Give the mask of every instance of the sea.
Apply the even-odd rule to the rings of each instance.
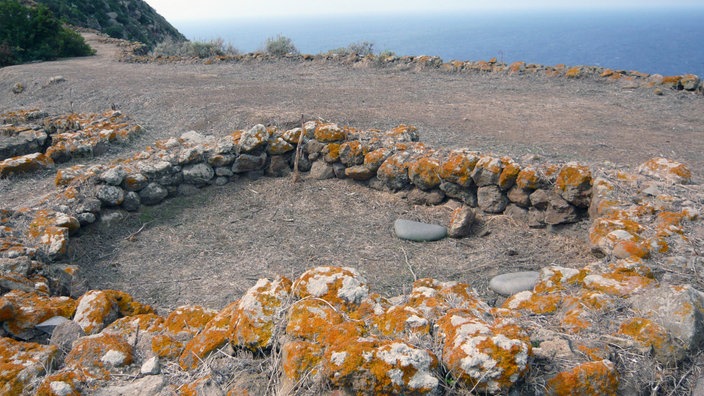
[[[635,70],[646,73],[668,75],[695,74],[704,78],[704,6],[698,8],[571,11],[496,11],[413,14],[409,13],[265,18],[230,18],[202,21],[173,21],[174,25],[190,40],[207,40],[221,38],[242,52],[252,52],[264,49],[266,40],[281,35],[290,38],[301,53],[317,54],[365,41],[373,44],[374,52],[391,51],[398,55],[427,55],[438,56],[445,60],[488,60],[492,58],[508,63],[519,61],[548,65],[564,64],[600,66],[617,70]]]

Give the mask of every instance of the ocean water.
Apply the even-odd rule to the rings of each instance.
[[[291,38],[298,49],[303,53],[316,54],[362,41],[372,42],[376,52],[389,50],[399,55],[435,55],[447,60],[487,60],[493,57],[508,63],[518,61],[541,64],[594,65],[620,70],[637,70],[642,72],[672,75],[691,73],[704,77],[704,7],[694,9],[609,11],[516,12],[495,12],[440,14],[413,14],[299,17],[270,19],[228,19],[209,21],[177,21],[173,24],[191,40],[207,40],[220,37],[245,53],[263,49],[266,39],[280,34]]]

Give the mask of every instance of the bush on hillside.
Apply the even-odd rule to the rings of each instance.
[[[210,41],[177,41],[170,39],[165,40],[157,45],[152,52],[152,56],[164,56],[191,57],[206,58],[216,56],[236,55],[240,52],[230,44],[226,44],[222,38],[218,38]]]
[[[328,51],[328,54],[336,54],[345,56],[347,55],[354,54],[362,56],[365,56],[373,54],[373,50],[374,44],[370,42],[366,41],[360,41],[362,42],[350,43],[347,47],[343,47],[335,49]]]
[[[267,38],[266,43],[265,49],[268,54],[276,56],[284,56],[288,54],[298,54],[299,52],[293,43],[292,39],[278,34],[276,38]]]
[[[93,55],[93,51],[78,33],[64,26],[45,6],[41,5],[31,8],[24,6],[16,0],[0,0],[0,67],[38,60],[51,60],[64,57],[82,56]]]

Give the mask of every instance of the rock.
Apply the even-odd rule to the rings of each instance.
[[[150,306],[141,304],[137,302],[128,294],[120,291],[110,290],[92,290],[87,292],[79,299],[74,318],[73,320],[80,325],[83,330],[88,334],[95,334],[99,332],[105,327],[120,317],[154,312]]]
[[[408,240],[421,242],[426,241],[434,241],[439,240],[447,236],[447,228],[439,225],[430,224],[414,221],[401,219],[397,219],[394,223],[394,229],[397,237]]]
[[[346,170],[345,166],[341,163],[337,162],[339,163],[333,163],[332,165],[334,174],[337,179],[345,179],[346,177]]]
[[[97,191],[96,196],[99,200],[107,206],[111,207],[118,206],[124,201],[125,192],[120,188],[115,186],[109,185],[100,185]]]
[[[569,163],[562,167],[557,177],[555,187],[556,190],[564,200],[575,206],[583,208],[588,208],[591,200],[592,175],[589,168],[585,166],[581,166],[575,163]]]
[[[443,184],[448,183],[460,186],[462,188],[469,188],[475,184],[472,178],[472,173],[480,157],[474,152],[463,150],[454,150],[442,164],[440,168],[440,177],[443,182]],[[444,190],[449,196],[450,194]]]
[[[372,170],[363,165],[356,165],[345,169],[345,174],[348,178],[359,181],[365,181],[370,179],[376,175],[375,171]]]
[[[86,335],[80,325],[72,320],[66,319],[68,320],[62,321],[55,326],[51,334],[50,343],[51,345],[55,345],[59,350],[62,356],[68,353],[72,348],[73,343],[80,338]]]
[[[215,174],[216,176],[221,177],[230,177],[234,175],[230,167],[226,167],[222,166],[224,167],[218,167],[214,168]]]
[[[532,290],[538,280],[539,273],[535,271],[525,271],[521,272],[516,272],[499,275],[492,278],[489,283],[489,287],[495,292],[504,296],[509,296],[522,291]]]
[[[49,335],[51,335],[55,328],[59,325],[70,320],[65,317],[61,316],[56,316],[39,323],[35,327],[39,330]]]
[[[329,164],[323,161],[315,161],[312,165],[309,175],[310,178],[317,180],[324,180],[336,177],[335,176],[334,171],[332,165]]]
[[[200,332],[185,344],[184,349],[179,358],[179,365],[185,370],[190,370],[198,367],[201,363],[207,359],[208,355],[216,351],[227,344],[232,328],[232,323],[238,324],[239,316],[242,313],[239,300],[231,303],[209,320],[201,332]],[[247,320],[245,317],[241,320]]]
[[[99,199],[95,198],[86,197],[83,201],[78,207],[77,212],[89,212],[95,214],[100,213],[101,209],[101,202]]]
[[[255,286],[249,289],[237,304],[235,311],[231,316],[230,332],[229,339],[234,347],[243,347],[255,351],[270,347],[274,341],[274,324],[277,319],[277,309],[281,307],[289,300],[291,292],[291,281],[286,278],[281,278],[272,282],[266,279],[260,279]]]
[[[315,138],[318,142],[327,143],[332,143],[342,141],[346,139],[347,133],[341,128],[337,124],[329,123],[327,124],[321,124],[316,127],[314,134]]]
[[[550,194],[546,190],[540,189],[535,191],[529,195],[530,202],[532,206],[541,211],[545,211],[549,205],[550,199]]]
[[[508,204],[508,200],[499,187],[495,185],[490,185],[483,187],[478,187],[477,196],[478,207],[487,213],[493,213],[497,214],[503,212]]]
[[[444,201],[445,195],[440,189],[436,189],[429,191],[425,191],[417,188],[414,188],[408,193],[407,197],[410,202],[417,205],[439,205]]]
[[[118,166],[109,169],[101,174],[98,179],[103,182],[110,185],[116,186],[120,186],[127,173],[123,168]]]
[[[386,159],[392,154],[392,150],[383,147],[378,149],[377,149],[370,152],[365,155],[363,163],[365,167],[369,169],[375,173]]]
[[[472,385],[476,391],[491,393],[506,392],[528,372],[531,349],[530,339],[524,330],[509,319],[499,318],[487,320],[485,316],[470,309],[457,308],[449,310],[437,323],[440,334],[445,338],[442,355],[443,362],[454,379]]]
[[[235,173],[245,173],[250,171],[259,170],[265,167],[267,157],[266,153],[262,153],[258,155],[244,154],[240,154],[234,162],[231,170]]]
[[[230,180],[226,177],[216,177],[214,183],[217,186],[222,186],[226,185],[229,181]]]
[[[464,187],[458,184],[453,183],[449,182],[444,182],[439,185],[440,190],[444,192],[446,195],[448,197],[456,199],[462,202],[471,207],[477,207],[477,199],[476,188]],[[469,180],[471,181],[471,177]]]
[[[704,344],[704,293],[695,289],[690,285],[678,286],[664,285],[657,288],[651,289],[633,296],[629,299],[634,309],[638,314],[651,319],[666,330],[671,339],[676,340],[676,344],[682,349],[677,355],[690,355],[700,350]]]
[[[440,168],[440,162],[438,159],[430,157],[423,157],[408,163],[408,175],[411,182],[413,184],[418,188],[425,191],[435,189],[440,186],[441,181],[439,176]]]
[[[76,215],[76,217],[81,225],[82,226],[89,225],[87,224],[92,224],[96,221],[96,217],[93,213],[87,212],[85,213],[81,213]]]
[[[614,395],[618,394],[619,386],[619,376],[615,366],[610,360],[583,363],[573,368],[572,370],[559,373],[547,382],[547,395],[568,395],[572,394],[595,395]]]
[[[51,77],[48,81],[49,85],[52,85],[61,83],[66,81],[65,77],[60,75],[59,75]]]
[[[204,163],[199,163],[197,164],[184,166],[183,171],[183,179],[184,183],[192,184],[197,186],[201,186],[205,185],[214,177],[215,173],[212,167]]]
[[[507,197],[509,201],[523,208],[527,208],[531,205],[530,196],[529,192],[521,188],[514,186],[508,190]]]
[[[124,202],[123,200],[122,206],[125,210],[130,211],[137,211],[141,205],[141,201],[140,197],[135,191],[130,191],[125,194]]]
[[[0,367],[2,367],[2,381],[0,381],[0,393],[6,395],[20,395],[25,393],[35,381],[38,381],[40,376],[45,374],[47,369],[52,367],[52,362],[58,353],[58,349],[54,345],[44,346],[39,344],[22,342],[13,340],[7,337],[0,337],[0,350],[2,353],[0,356]]]
[[[160,372],[160,363],[158,357],[154,356],[144,361],[140,369],[140,374],[145,375],[158,375]]]
[[[367,153],[367,148],[363,144],[358,141],[350,141],[341,144],[339,149],[340,155],[340,162],[347,167],[358,165],[362,165],[364,161],[365,156]]]
[[[182,353],[184,349],[184,344],[190,340],[205,328],[207,324],[218,312],[198,306],[183,306],[177,308],[168,315],[162,324],[156,324],[156,331],[163,330],[152,337],[150,344],[152,356],[156,356],[167,359],[177,359]]]
[[[42,169],[50,169],[54,167],[54,162],[51,157],[49,157],[41,153],[36,153],[32,154],[29,154],[0,161],[0,179],[11,175],[24,173]]]
[[[377,172],[377,178],[382,181],[387,188],[393,191],[398,191],[410,187],[410,177],[409,179],[407,168],[404,163],[408,156],[408,153],[397,153],[390,156],[382,163]]]
[[[497,158],[487,157],[482,157],[476,164],[472,173],[472,178],[477,186],[480,187],[495,185],[499,185],[499,180],[503,167],[501,160]]]
[[[298,159],[298,170],[301,172],[306,172],[310,171],[312,166],[312,162],[310,158],[306,155],[305,154],[301,154]],[[296,157],[295,153],[291,155],[290,160],[290,166],[292,170],[294,167]]]
[[[239,141],[239,147],[241,152],[245,153],[249,153],[254,151],[265,146],[269,139],[270,134],[269,133],[264,125],[258,124],[253,127],[249,130],[243,133]]]
[[[148,376],[134,380],[125,385],[117,385],[107,386],[96,389],[94,395],[99,396],[159,396],[164,394],[164,390],[168,383],[164,377],[160,375],[148,375]]]
[[[124,366],[131,364],[133,360],[133,353],[132,346],[120,337],[115,335],[105,334],[98,334],[81,338],[75,342],[73,347],[65,359],[65,368],[80,371],[88,377],[96,379],[109,380],[111,376],[111,370],[118,369]]]
[[[503,214],[519,222],[528,224],[528,218],[529,214],[528,210],[521,207],[515,204],[509,204],[505,210],[504,210]]]
[[[550,196],[547,208],[545,212],[545,223],[551,225],[555,225],[573,223],[579,220],[578,214],[574,206],[571,205],[559,195],[553,193]]]
[[[448,228],[448,236],[452,238],[461,238],[469,236],[473,224],[475,220],[475,213],[469,206],[463,206],[453,211]]]
[[[680,184],[687,184],[691,182],[692,175],[690,169],[685,165],[676,161],[664,158],[653,158],[638,167],[637,171],[641,174],[658,179]]]
[[[266,169],[265,174],[271,177],[284,177],[288,176],[291,172],[291,168],[289,166],[289,162],[287,156],[277,155],[271,155],[269,164]]]
[[[69,318],[74,314],[76,307],[76,301],[68,297],[48,297],[33,291],[29,292],[17,290],[13,290],[0,297],[0,307],[4,307],[0,311],[0,315],[5,316],[3,319],[3,327],[5,331],[14,337],[22,339],[31,339],[36,333],[35,329],[36,325],[56,316],[61,316]]]
[[[148,185],[149,181],[146,176],[140,173],[133,174],[129,174],[125,176],[122,182],[122,187],[127,191],[133,191],[137,192]]]
[[[161,203],[169,195],[168,190],[159,184],[154,182],[152,182],[145,187],[139,191],[139,195],[141,204],[148,205],[155,205]]]
[[[356,269],[348,267],[339,267],[325,266],[311,269],[303,273],[294,283],[292,287],[292,291],[295,296],[302,299],[309,297],[323,299],[337,309],[343,309],[349,311],[351,307],[356,307],[369,295],[369,290],[365,279]]]

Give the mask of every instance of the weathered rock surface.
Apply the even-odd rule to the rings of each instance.
[[[533,289],[537,282],[539,277],[539,273],[535,271],[525,271],[521,272],[509,273],[496,276],[491,279],[488,286],[495,292],[505,296],[509,296],[519,292]]]
[[[398,238],[421,242],[426,241],[435,241],[444,238],[447,234],[447,228],[439,225],[423,223],[415,221],[401,219],[397,219],[394,223],[394,230]]]

